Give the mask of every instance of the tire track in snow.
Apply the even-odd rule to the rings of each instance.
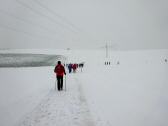
[[[94,126],[94,123],[91,117],[91,116],[86,100],[84,96],[80,82],[77,78],[73,77],[76,75],[68,75],[67,80],[67,82],[69,82],[67,86],[67,90],[66,92],[64,91],[59,92],[54,90],[51,90],[49,93],[39,105],[21,121],[19,123],[17,126]]]

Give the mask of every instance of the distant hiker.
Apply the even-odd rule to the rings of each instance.
[[[69,73],[71,73],[72,69],[72,65],[71,62],[68,66]]]
[[[77,68],[77,64],[75,62],[72,67],[73,69],[74,74],[75,73]]]
[[[84,63],[80,63],[78,66],[80,67],[78,68],[83,68],[84,67]]]
[[[54,71],[56,73],[57,81],[57,87],[59,91],[62,90],[63,90],[63,79],[64,73],[66,75],[65,69],[63,65],[62,66],[61,61],[58,61],[58,63],[55,68]]]
[[[81,63],[77,66],[79,66],[80,69],[81,67],[81,73],[82,71],[83,66],[84,68],[84,63]]]

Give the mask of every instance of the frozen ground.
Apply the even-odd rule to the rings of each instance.
[[[82,73],[79,71],[75,74],[67,74],[67,91],[58,92],[54,90],[55,77],[53,73],[53,67],[15,68],[0,68],[0,125],[5,126],[44,126],[48,125],[64,126],[68,125],[77,126],[81,125],[84,126],[141,126],[167,126],[168,108],[167,110],[168,102],[168,81],[167,77],[168,73],[168,64],[166,61],[168,54],[167,50],[149,50],[145,51],[134,51],[112,52],[109,54],[109,58],[103,58],[104,53],[97,51],[88,51],[84,52],[80,51],[64,53],[68,56],[68,61],[85,61],[85,66]],[[110,61],[112,65],[105,66],[104,61]],[[117,65],[117,61],[121,61],[119,65]]]

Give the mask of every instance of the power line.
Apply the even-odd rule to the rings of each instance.
[[[38,0],[33,0],[34,2],[43,8],[47,10],[47,11],[51,13],[55,16],[62,20],[62,21],[66,23],[70,26],[78,31],[80,31],[80,29],[78,28],[64,17],[60,15],[48,7],[43,4]]]
[[[58,25],[59,26],[63,27],[71,31],[72,32],[77,32],[75,31],[74,31],[71,29],[62,24],[56,20],[47,15],[46,15],[43,13],[42,13],[39,11],[35,9],[29,5],[25,3],[20,1],[21,0],[16,0],[16,2],[27,8],[33,12],[41,16],[46,18],[52,22]]]
[[[78,30],[78,32],[75,31],[71,29],[71,28],[64,25],[60,23],[56,20],[54,19],[56,18],[52,18],[49,16],[44,14],[39,11],[38,11],[29,5],[24,3],[24,2],[19,1],[21,0],[16,0],[18,3],[32,11],[37,14],[41,16],[45,17],[51,21],[57,24],[58,25],[60,25],[65,28],[73,32],[74,33],[79,33],[79,31],[85,33],[85,34],[87,37],[88,38],[95,41],[95,39],[93,39],[92,35],[89,34],[89,33],[78,28],[77,27],[75,28],[75,25],[74,27],[72,23],[71,22],[71,27],[72,25],[75,29],[79,29]],[[70,26],[70,22],[66,19],[63,17],[59,15],[44,5],[40,3],[42,2],[40,2],[38,0],[37,4],[46,9],[56,16],[59,16],[62,20],[66,20],[64,22],[66,21],[67,23],[68,21]],[[77,37],[76,35],[75,37]]]
[[[16,2],[17,2],[21,5],[30,10],[38,15],[46,18],[57,25],[63,27],[65,29],[65,28],[70,31],[74,33],[79,33],[73,30],[71,29],[73,28],[68,27],[65,25],[61,23],[56,20],[54,19],[56,18],[53,18],[47,15],[36,9],[35,9],[29,5],[25,3],[20,0],[16,0]],[[96,40],[92,37],[93,36],[88,33],[89,32],[83,31],[85,37],[85,34],[87,38],[91,40],[95,40],[94,41]],[[66,31],[62,29],[61,29],[61,30]],[[61,15],[62,19],[63,19],[63,18]],[[55,13],[54,15],[56,15]],[[77,37],[76,35],[75,37]]]
[[[42,35],[36,35],[29,32],[17,29],[7,25],[1,24],[0,23],[0,28],[2,28],[13,31],[23,33],[28,35],[32,37],[43,39],[43,38],[53,40],[51,41],[55,41],[57,40],[53,39],[50,37]]]
[[[49,28],[39,24],[40,23],[35,23],[31,21],[27,20],[24,19],[14,15],[10,13],[0,9],[0,13],[5,14],[5,16],[10,16],[8,17],[13,18],[19,21],[21,21],[30,25],[30,24],[40,28],[51,33],[55,35],[55,33],[56,31],[49,29]],[[57,31],[57,33],[58,33],[58,32]]]

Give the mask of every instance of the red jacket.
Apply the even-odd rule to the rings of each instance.
[[[60,64],[56,65],[56,66],[54,70],[54,72],[55,72],[57,76],[63,76],[65,73],[66,75],[65,71],[64,66]]]
[[[77,64],[73,64],[72,68],[75,70],[76,68],[77,70]]]

